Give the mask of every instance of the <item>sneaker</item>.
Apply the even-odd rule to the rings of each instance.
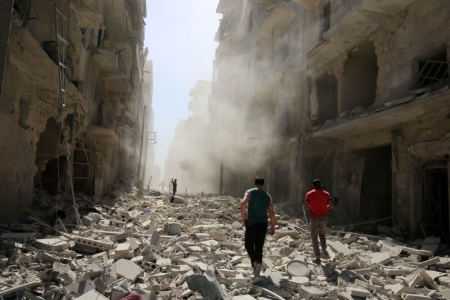
[[[257,263],[256,266],[255,265],[253,272],[254,270],[254,277],[258,277],[260,276],[261,268],[261,264],[259,263]]]
[[[316,258],[315,261],[315,263],[320,265],[321,263],[321,259],[320,258]]]
[[[330,258],[327,252],[326,251],[322,251],[321,254],[321,258],[328,259]]]

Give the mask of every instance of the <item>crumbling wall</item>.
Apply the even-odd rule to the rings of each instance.
[[[8,56],[0,105],[1,140],[0,153],[4,159],[0,164],[0,192],[2,196],[2,222],[8,222],[17,217],[30,205],[37,190],[46,189],[51,193],[70,190],[66,165],[67,161],[76,165],[75,151],[86,152],[89,159],[89,167],[74,178],[77,189],[89,192],[89,188],[83,188],[82,183],[92,187],[92,192],[101,195],[115,184],[120,175],[119,162],[119,129],[118,117],[130,112],[135,115],[143,107],[142,86],[142,39],[132,44],[129,38],[144,25],[141,21],[137,27],[117,31],[117,40],[126,40],[120,46],[124,48],[120,62],[118,53],[103,50],[110,47],[101,33],[104,29],[102,8],[95,2],[79,1],[70,7],[69,52],[68,74],[69,79],[66,85],[66,103],[65,114],[61,116],[59,94],[53,1],[32,1],[30,16],[14,13],[10,38],[7,50]],[[129,122],[125,131],[125,153],[135,152],[133,145],[137,144],[141,124]],[[144,18],[145,12],[125,9],[129,2],[120,0],[124,6],[122,12],[115,11],[122,18],[125,11],[127,20]],[[88,17],[82,18],[80,12],[90,5],[94,5]],[[63,117],[66,125],[63,132],[59,127]],[[68,145],[62,145],[62,135],[67,136]],[[132,56],[132,48],[139,52],[139,57]],[[129,155],[135,165],[136,157]],[[111,76],[118,79],[111,84]],[[111,73],[103,72],[109,66]],[[135,178],[136,172],[128,178]]]

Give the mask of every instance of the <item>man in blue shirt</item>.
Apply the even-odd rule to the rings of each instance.
[[[275,231],[275,216],[273,208],[272,198],[268,193],[264,191],[264,178],[260,177],[255,177],[255,187],[246,191],[241,203],[241,213],[242,221],[246,228],[245,235],[245,246],[251,261],[255,277],[259,276],[261,269],[264,243],[268,225],[268,217],[270,216],[271,223],[270,234],[273,235]],[[247,214],[246,212],[246,208],[248,205]]]

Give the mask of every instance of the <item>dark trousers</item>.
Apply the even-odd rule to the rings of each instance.
[[[258,224],[246,225],[245,238],[245,247],[247,251],[251,261],[253,267],[253,262],[262,263],[263,251],[263,247],[267,230],[268,223],[262,223]]]

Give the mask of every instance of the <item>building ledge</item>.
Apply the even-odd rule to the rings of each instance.
[[[386,103],[370,112],[365,112],[355,116],[346,117],[333,120],[333,125],[325,125],[309,134],[309,138],[343,138],[355,136],[379,130],[393,129],[400,124],[414,121],[421,117],[424,113],[429,113],[431,118],[434,110],[447,109],[450,113],[450,90],[446,87],[442,89],[418,97],[410,96]]]

